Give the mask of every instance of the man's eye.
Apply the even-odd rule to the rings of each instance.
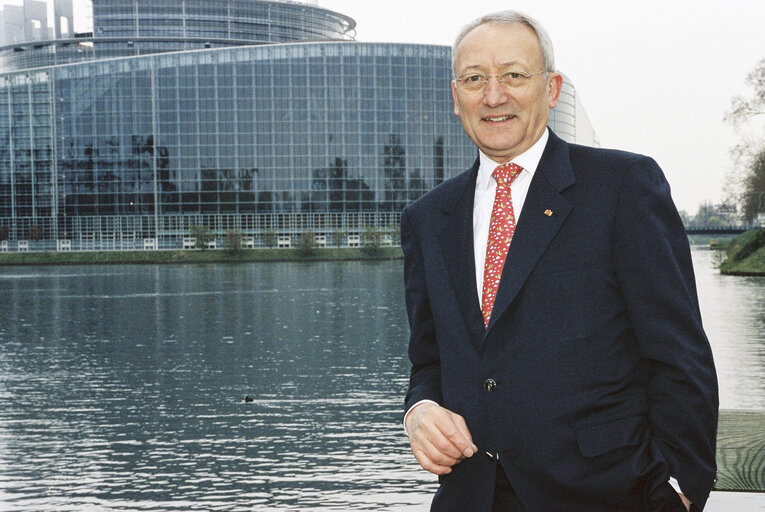
[[[517,72],[509,72],[505,74],[504,77],[511,79],[518,79],[525,76],[521,73]]]
[[[466,75],[465,80],[467,82],[478,82],[483,81],[484,77],[482,75],[478,74],[476,74]]]

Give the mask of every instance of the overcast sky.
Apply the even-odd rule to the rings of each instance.
[[[646,154],[655,158],[666,172],[677,207],[695,213],[701,201],[722,201],[726,175],[732,167],[728,150],[740,140],[732,128],[721,120],[734,95],[750,93],[745,84],[745,77],[765,55],[765,2],[758,0],[640,0],[547,0],[543,2],[528,0],[477,0],[454,2],[439,0],[319,0],[319,5],[345,14],[357,20],[357,41],[376,42],[401,42],[450,45],[461,26],[483,14],[509,8],[520,10],[538,19],[549,32],[555,48],[557,68],[571,79],[591,120],[602,145]]]

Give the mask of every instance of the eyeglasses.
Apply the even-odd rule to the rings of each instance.
[[[462,90],[468,92],[476,92],[480,91],[488,84],[489,78],[497,78],[499,84],[509,88],[519,88],[528,84],[529,79],[536,75],[548,72],[546,69],[532,74],[519,71],[512,71],[506,72],[500,75],[486,75],[476,72],[468,72],[455,79],[457,86]]]

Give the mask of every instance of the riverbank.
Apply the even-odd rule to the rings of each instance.
[[[400,247],[382,247],[374,248],[364,247],[362,248],[314,248],[307,252],[299,249],[244,249],[234,252],[223,250],[166,250],[144,251],[29,252],[0,253],[0,265],[72,265],[95,264],[168,264],[191,263],[238,263],[261,262],[304,261],[352,260],[383,260],[404,258]]]
[[[759,276],[765,276],[765,228],[748,231],[738,236],[726,244],[725,250],[726,254],[725,261],[719,266],[721,274],[734,275]]]

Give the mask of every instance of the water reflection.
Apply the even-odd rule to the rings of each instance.
[[[423,488],[431,481],[414,468],[406,452],[400,424],[401,397],[407,381],[404,366],[406,326],[400,295],[400,264],[335,263],[220,266],[17,269],[1,274],[2,318],[14,319],[0,327],[0,387],[5,405],[0,413],[1,499],[13,510],[52,510],[60,507],[101,506],[113,509],[217,509],[300,510],[313,507],[346,511],[354,501],[369,509],[422,504]],[[245,393],[256,398],[252,404],[243,403]]]
[[[338,262],[303,264],[17,268],[0,268],[0,503],[2,510],[308,510],[424,510],[435,488],[434,479],[419,469],[409,454],[399,418],[407,378],[406,343],[408,329],[403,305],[400,262],[356,263]],[[764,347],[765,280],[727,278],[706,267],[710,252],[694,252],[705,323],[717,358],[724,407],[765,408]],[[245,404],[245,394],[256,400]]]
[[[694,265],[704,326],[713,349],[720,385],[720,402],[722,408],[765,409],[765,277],[742,277],[721,275],[713,265],[714,251],[697,249],[693,251]]]

